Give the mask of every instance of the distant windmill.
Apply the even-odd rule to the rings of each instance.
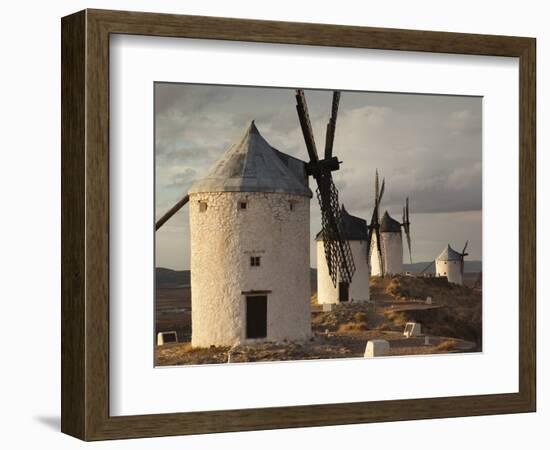
[[[384,193],[385,185],[385,179],[382,180],[382,183],[380,187],[378,170],[376,170],[375,179],[375,193],[374,197],[375,201],[371,222],[369,226],[367,252],[367,258],[371,263],[371,269],[374,265],[372,260],[377,261],[378,269],[376,274],[380,276],[384,276],[384,255],[382,250],[382,246],[380,232],[380,222],[379,213],[381,201]],[[376,245],[376,255],[373,259],[374,250],[372,247]],[[373,244],[373,236],[375,240],[375,244]]]
[[[324,247],[323,234],[321,230],[316,236],[317,258],[317,304],[335,304],[348,301],[359,302],[369,301],[370,297],[369,277],[370,273],[369,262],[367,257],[368,253],[368,229],[366,220],[349,213],[342,204],[340,215],[343,234],[342,237],[347,241],[350,246],[356,270],[351,284],[339,281],[338,286],[333,285],[326,262]]]
[[[468,244],[467,240],[463,249],[460,253],[451,248],[449,244],[435,260],[436,276],[439,277],[447,277],[449,282],[461,285],[463,284],[464,267],[464,259],[467,255],[466,250]],[[430,267],[428,266],[424,271]]]
[[[385,179],[382,183],[382,187],[379,192],[379,177],[377,170],[375,180],[375,203],[370,228],[369,241],[370,243],[368,247],[371,254],[370,259],[372,276],[384,276],[387,274],[398,274],[403,272],[403,238],[401,228],[404,230],[407,241],[409,252],[409,258],[412,262],[410,228],[409,201],[408,196],[404,207],[403,208],[402,223],[399,222],[392,218],[386,210],[381,220],[379,218],[382,195],[384,191]]]

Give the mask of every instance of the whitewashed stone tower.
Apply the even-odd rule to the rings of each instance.
[[[319,304],[333,303],[332,304],[349,301],[368,301],[370,297],[369,280],[370,270],[367,258],[368,234],[367,222],[363,219],[350,215],[342,205],[341,212],[341,217],[343,233],[343,238],[349,242],[353,259],[356,269],[351,282],[349,285],[338,280],[335,287],[333,283],[328,269],[322,237],[322,232],[318,233],[316,238],[317,260],[317,300]]]
[[[192,347],[227,346],[260,340],[278,341],[307,339],[311,335],[310,312],[310,257],[309,242],[310,200],[312,193],[308,187],[304,162],[276,150],[267,143],[252,122],[239,142],[228,149],[206,177],[195,183],[189,190],[189,209],[191,244],[192,334]]]
[[[386,210],[380,222],[380,230],[381,246],[383,257],[385,275],[393,275],[403,273],[403,242],[402,237],[401,224],[390,216]],[[377,249],[377,241],[376,234],[373,234],[371,249],[371,267],[373,276],[382,276],[381,263]]]
[[[462,255],[454,250],[448,245],[439,256],[435,259],[436,273],[436,277],[447,277],[449,282],[461,285],[463,284],[462,269]]]

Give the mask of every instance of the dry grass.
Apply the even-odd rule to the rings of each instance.
[[[156,348],[155,355],[156,365],[198,364],[211,363],[222,363],[227,361],[227,354],[229,347],[194,348],[193,349],[190,342],[185,343],[170,344]]]
[[[409,293],[404,293],[400,278],[395,277],[397,278],[392,278],[387,285],[385,289],[385,292],[397,298],[403,297],[407,297]]]
[[[338,328],[338,332],[349,333],[355,333],[364,331],[368,330],[368,317],[366,313],[362,311],[360,311],[353,314],[352,319],[348,322],[340,324]]]
[[[393,296],[396,300],[403,301],[425,300],[428,296],[432,296],[433,304],[443,306],[436,310],[421,311],[395,312],[389,311],[384,314],[389,323],[397,327],[404,326],[407,321],[416,321],[421,323],[423,331],[431,335],[444,336],[475,342],[479,352],[481,350],[482,334],[482,296],[480,291],[450,283],[444,278],[429,278],[402,276],[396,276],[391,278],[372,277],[371,285],[371,296],[374,289],[383,294]]]
[[[456,342],[451,340],[446,340],[441,343],[435,347],[435,351],[438,352],[447,352],[455,350],[457,346]]]
[[[386,311],[385,313],[384,311],[384,316],[392,323],[394,327],[404,327],[409,320],[407,318],[405,314],[406,313],[401,312],[391,311]]]
[[[341,324],[338,329],[338,332],[345,333],[356,333],[366,331],[368,330],[368,326],[364,323],[348,323],[344,324]]]
[[[310,303],[313,305],[317,305],[318,303],[318,299],[317,292],[316,292],[312,294],[310,298]]]

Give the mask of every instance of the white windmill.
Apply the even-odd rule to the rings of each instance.
[[[370,271],[368,261],[368,229],[366,220],[349,214],[342,204],[340,217],[342,225],[343,238],[349,243],[355,265],[356,271],[350,284],[340,280],[335,286],[331,279],[325,256],[323,233],[319,232],[316,237],[317,257],[317,302],[320,304],[333,304],[352,300],[355,302],[368,301],[370,297],[369,280]]]
[[[401,223],[391,217],[387,210],[380,221],[379,216],[380,207],[385,187],[385,180],[383,180],[380,188],[379,181],[378,171],[376,171],[375,182],[375,203],[371,223],[369,227],[369,244],[368,248],[370,253],[371,275],[376,276],[381,276],[399,274],[403,272],[403,237],[401,229],[403,227],[407,241],[410,261],[412,262],[409,209],[409,200],[407,196],[406,203],[403,209],[402,221]]]
[[[460,253],[451,248],[449,244],[436,259],[435,262],[436,277],[446,277],[450,283],[454,283],[459,285],[463,285],[464,265],[464,258],[469,254],[465,252],[469,241],[466,241],[464,248]]]

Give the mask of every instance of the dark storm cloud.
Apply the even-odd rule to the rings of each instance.
[[[437,218],[431,221],[440,223],[443,217],[456,217],[453,213],[481,210],[481,99],[472,97],[376,93],[342,92],[335,142],[335,153],[343,162],[341,170],[333,174],[341,199],[351,213],[370,218],[373,202],[374,175],[376,167],[387,181],[383,207],[399,220],[406,196],[410,197],[411,212]],[[289,89],[171,84],[157,83],[155,92],[156,172],[156,210],[157,217],[184,195],[193,182],[203,176],[226,149],[240,138],[251,120],[255,120],[260,132],[273,147],[302,159],[308,159],[295,109],[294,91]],[[319,152],[323,152],[325,129],[330,112],[331,91],[306,91],[310,115]],[[312,233],[316,232],[319,225],[318,206],[312,201]],[[179,222],[167,227],[172,230],[183,225]],[[175,247],[169,239],[166,243],[167,249]],[[177,233],[166,232],[175,240]],[[470,226],[476,220],[464,222]]]

